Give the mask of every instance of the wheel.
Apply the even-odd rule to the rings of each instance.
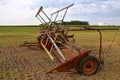
[[[83,73],[84,75],[88,75],[88,76],[96,73],[99,67],[99,62],[95,57],[91,56],[86,56],[88,57],[83,58],[79,65],[78,66],[77,70],[79,73]]]

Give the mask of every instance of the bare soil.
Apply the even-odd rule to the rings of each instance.
[[[0,80],[119,80],[120,78],[120,54],[116,54],[113,52],[120,51],[118,48],[120,47],[119,45],[115,46],[114,46],[112,50],[106,50],[105,53],[105,59],[104,68],[99,71],[94,75],[90,76],[87,76],[76,73],[56,73],[46,74],[47,71],[54,66],[58,64],[58,62],[57,60],[51,61],[49,57],[44,51],[45,50],[33,49],[32,50],[24,47],[20,48],[19,45],[21,44],[17,43],[15,44],[9,45],[4,44],[0,44]],[[116,49],[115,47],[117,47],[117,50]]]

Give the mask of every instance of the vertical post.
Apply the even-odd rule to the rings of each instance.
[[[103,64],[103,60],[102,56],[103,58],[102,51],[102,34],[100,30],[96,30],[99,32],[100,37],[100,41],[99,54],[99,60],[101,64]]]
[[[67,8],[63,17],[62,20],[63,21],[68,10],[68,8]]]
[[[54,20],[55,22],[58,16],[59,12],[56,14],[56,16]]]
[[[61,21],[63,21],[60,23],[60,27],[62,24],[66,14],[68,10],[68,7],[65,12]]]

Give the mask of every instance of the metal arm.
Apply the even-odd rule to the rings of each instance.
[[[53,25],[57,25],[58,27],[58,25],[54,23],[58,22],[56,21],[58,16],[59,16],[59,12],[63,11],[64,9],[65,11],[63,17],[59,20],[60,22],[59,26],[60,25],[61,25],[65,17],[69,7],[71,7],[75,4],[71,4],[67,6],[51,14],[51,15],[50,19],[47,14],[43,11],[43,7],[41,6],[35,16],[35,18],[36,16],[38,20],[42,23],[44,22],[44,23],[49,25],[50,27],[53,23]],[[49,21],[50,22],[45,21],[47,20],[43,18],[43,16],[46,17]],[[55,15],[55,17],[52,22],[52,19],[53,15]],[[42,17],[40,13],[44,14],[43,15]]]
[[[52,15],[59,12],[69,8],[70,7],[71,7],[75,4],[71,4],[67,6],[51,14]]]
[[[53,39],[50,37],[48,33],[46,33],[48,37],[51,41],[54,46],[58,52],[58,53],[61,57],[63,60],[64,62],[66,59],[64,55],[63,55],[61,51],[55,43]]]
[[[56,21],[59,14],[59,12],[64,11],[62,10],[66,10],[64,14],[62,19],[60,21],[64,22],[63,21],[64,19],[68,10],[68,8],[72,7],[74,4],[71,4],[67,6],[51,14],[51,18],[52,20],[52,16],[56,14],[54,21],[55,22]]]
[[[36,18],[41,11],[42,11],[43,7],[41,6],[35,16]]]
[[[49,18],[43,10],[43,7],[41,6],[35,16],[36,17],[40,20],[38,21],[42,22],[40,19],[41,18],[47,25],[47,23],[44,18],[40,15],[40,11],[41,12],[45,15],[43,16],[47,16],[45,17],[50,21],[48,22],[52,23],[51,19]],[[40,18],[37,17],[39,16]]]
[[[104,55],[102,47],[102,34],[101,30],[120,30],[118,29],[113,28],[115,29],[107,28],[109,29],[105,28],[107,29],[97,29],[93,28],[83,27],[87,30],[95,30],[99,33],[100,37],[100,41],[99,52],[99,58],[100,64],[102,64],[103,66],[104,62]]]

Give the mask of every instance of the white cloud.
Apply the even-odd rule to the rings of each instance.
[[[118,0],[57,0],[59,1],[53,0],[20,0],[0,0],[0,25],[3,24],[39,24],[38,20],[34,17],[36,13],[40,6],[43,6],[46,13],[49,14],[60,8],[65,6],[71,3],[75,3],[73,7],[69,9],[68,13],[65,19],[66,20],[84,20],[88,21],[93,24],[97,24],[98,23],[102,21],[100,20],[103,20],[110,23],[111,24],[116,24],[120,25],[120,15],[119,17],[120,11],[120,1]]]
[[[109,23],[109,24],[120,25],[120,14],[119,16],[120,12],[120,6],[119,8],[120,4],[120,1],[110,0],[109,1],[107,0],[99,1],[91,0],[91,4],[90,1],[89,4],[86,4],[87,3],[89,2],[87,2],[85,3],[85,1],[84,2],[84,3],[78,3],[75,5],[71,11],[71,15],[74,16],[69,18],[71,19],[84,20],[88,21],[92,24],[96,24],[102,21]]]
[[[35,24],[35,21],[34,16],[36,12],[36,10],[34,10],[30,9],[30,5],[31,7],[33,3],[32,4],[32,0],[18,0],[20,1],[12,0],[5,0],[4,6],[2,5],[0,5],[0,16],[1,20],[0,18],[0,24]]]

